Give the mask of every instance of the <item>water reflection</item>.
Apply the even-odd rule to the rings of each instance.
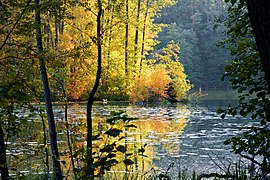
[[[223,144],[224,140],[238,133],[238,128],[246,119],[237,116],[233,117],[228,116],[223,120],[215,112],[217,108],[226,106],[228,102],[220,101],[202,101],[199,103],[191,103],[191,105],[186,105],[178,104],[166,107],[145,107],[131,106],[128,104],[115,104],[111,103],[103,104],[95,104],[93,109],[95,132],[105,132],[109,126],[105,124],[105,119],[109,116],[111,111],[118,111],[122,110],[126,111],[129,116],[139,118],[139,120],[133,122],[137,127],[126,132],[126,142],[129,152],[133,154],[132,157],[136,164],[128,169],[132,172],[139,171],[143,174],[152,168],[158,168],[171,173],[178,172],[180,168],[185,168],[190,170],[194,169],[199,172],[211,172],[224,167],[229,163],[235,161],[235,158]],[[10,158],[10,166],[17,169],[13,173],[34,172],[39,173],[46,168],[44,164],[44,150],[42,124],[40,120],[36,119],[30,121],[25,125],[20,138],[16,138],[9,143],[8,154]],[[71,104],[68,110],[68,116],[74,149],[78,149],[85,145],[86,129],[86,125],[85,121],[86,115],[86,104]],[[64,173],[70,174],[70,163],[66,140],[66,135],[64,123],[64,114],[61,106],[55,106],[55,110],[60,147],[61,159],[65,168]],[[125,171],[124,165],[120,165],[113,168],[110,173],[114,174]],[[142,156],[138,151],[141,146],[145,147],[145,151]],[[100,141],[97,146],[103,144]],[[78,161],[76,165],[82,165]]]

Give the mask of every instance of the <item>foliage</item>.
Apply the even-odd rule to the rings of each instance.
[[[99,131],[96,135],[93,136],[93,151],[94,161],[93,165],[94,171],[96,177],[100,177],[104,175],[106,171],[112,170],[110,169],[117,164],[122,163],[126,166],[131,166],[135,162],[131,159],[132,153],[128,155],[128,151],[125,140],[126,135],[123,131],[127,131],[127,128],[135,128],[137,127],[129,122],[136,120],[136,118],[132,118],[127,116],[123,111],[116,112],[112,111],[109,118],[107,119],[107,123],[110,125],[106,131],[102,132]],[[81,178],[88,177],[89,167],[84,167],[77,171],[79,172],[78,176]],[[78,152],[84,152],[83,148],[83,150]],[[123,159],[123,155],[125,155],[124,157]]]
[[[226,110],[219,110],[223,118],[224,118],[227,113],[234,116],[239,114],[240,115],[254,120],[259,121],[259,125],[245,126],[244,124],[240,131],[239,135],[227,140],[224,144],[231,144],[234,152],[246,158],[261,169],[261,176],[264,177],[269,171],[269,163],[270,154],[269,149],[270,145],[269,136],[270,138],[269,123],[270,116],[269,111],[270,103],[269,96],[269,92],[264,75],[256,47],[255,41],[252,33],[252,29],[249,21],[248,14],[244,1],[230,1],[231,5],[228,9],[229,13],[229,19],[226,24],[228,28],[226,33],[230,36],[223,43],[230,51],[234,58],[225,68],[226,72],[224,76],[229,78],[233,88],[239,93],[238,98],[238,105],[236,106],[229,105]]]
[[[184,71],[183,65],[178,61],[177,62],[179,51],[179,46],[173,42],[172,42],[166,46],[168,47],[164,47],[160,53],[155,53],[152,58],[144,68],[143,76],[138,76],[135,78],[133,87],[131,93],[131,100],[135,102],[138,101],[146,101],[144,102],[158,101],[162,98],[168,99],[172,101],[176,101],[181,99],[185,97],[186,93],[191,87],[191,86]]]
[[[227,83],[219,81],[223,74],[226,61],[229,57],[229,52],[221,47],[216,46],[219,41],[226,37],[221,33],[225,30],[225,26],[215,26],[217,17],[223,19],[227,17],[226,8],[225,4],[223,0],[218,0],[214,1],[210,0],[180,0],[175,5],[162,9],[163,14],[155,19],[155,22],[169,24],[162,29],[162,30],[158,35],[158,40],[162,42],[156,46],[154,50],[158,51],[164,47],[172,40],[179,44],[181,49],[181,53],[178,60],[184,65],[185,71],[188,75],[188,78],[197,91],[200,87],[204,91],[223,90],[227,90]]]
[[[21,110],[27,108],[34,112],[39,108],[37,104],[43,104],[44,97],[40,75],[39,60],[44,61],[47,71],[52,100],[64,102],[66,106],[68,100],[83,100],[94,83],[97,64],[96,60],[98,55],[97,48],[96,23],[96,15],[98,11],[95,1],[75,0],[66,0],[40,1],[40,11],[41,25],[35,24],[35,7],[34,2],[26,0],[11,0],[0,4],[1,15],[0,20],[0,36],[1,42],[7,39],[2,47],[0,55],[0,71],[1,125],[10,136],[17,131],[25,119],[20,116]],[[103,2],[102,6],[104,10],[102,14],[101,41],[102,48],[103,68],[100,88],[97,94],[97,99],[105,98],[126,100],[132,97],[132,93],[136,91],[137,87],[141,87],[142,94],[137,99],[146,99],[168,97],[168,88],[172,92],[174,98],[182,98],[189,88],[189,84],[186,78],[182,65],[177,62],[175,58],[174,47],[166,53],[161,54],[158,58],[149,60],[149,53],[158,42],[156,38],[158,33],[161,29],[162,24],[155,24],[153,20],[160,10],[175,3],[173,0],[166,0],[158,1],[150,0],[141,2],[140,17],[137,21],[137,11],[133,10],[137,8],[138,1],[132,0],[128,1],[129,5],[129,18],[125,17],[125,3],[121,0]],[[101,175],[108,168],[116,163],[115,161],[106,162],[113,159],[112,154],[108,156],[106,148],[104,149],[103,156],[96,157],[98,170]],[[125,26],[128,22],[129,26],[129,48],[128,75],[124,71],[124,42]],[[118,138],[124,133],[112,128],[103,135],[112,138]],[[34,45],[36,41],[35,35],[42,38],[43,50],[38,53],[38,48]],[[119,152],[123,151],[122,146],[110,142],[107,147]],[[47,125],[43,120],[44,147],[44,151],[48,149],[46,136]],[[139,33],[137,45],[135,41],[135,36],[137,29]],[[131,164],[130,160],[125,160],[126,164]],[[60,131],[61,127],[56,127],[56,131]],[[41,114],[39,120],[46,116]],[[148,90],[144,93],[145,86]],[[180,69],[179,73],[176,68]]]
[[[23,89],[20,89],[20,82],[16,81],[10,82],[5,82],[5,84],[2,80],[0,90],[0,123],[1,127],[5,127],[5,131],[7,136],[6,138],[9,138],[14,136],[20,129],[21,124],[25,119],[26,121],[25,117],[21,116],[20,113],[21,109],[19,108],[24,108],[24,104],[26,106],[28,102],[29,98],[28,96]]]

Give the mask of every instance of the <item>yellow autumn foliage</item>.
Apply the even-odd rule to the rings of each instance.
[[[133,80],[133,85],[130,96],[131,101],[135,102],[138,101],[147,101],[154,96],[156,100],[158,100],[162,97],[166,97],[167,96],[165,92],[166,92],[167,86],[170,82],[171,80],[166,69],[164,65],[159,64],[159,65],[153,67],[148,69],[140,76],[135,77],[134,82]]]

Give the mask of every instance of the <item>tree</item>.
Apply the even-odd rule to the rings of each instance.
[[[127,0],[125,1],[126,5],[125,3],[126,9],[126,18],[125,22],[126,20],[125,25],[126,23],[125,30],[125,73],[127,77],[129,72],[128,66],[129,62],[129,55],[128,51],[129,53],[128,47],[129,49],[129,0]]]
[[[96,79],[93,87],[89,95],[89,96],[87,104],[87,151],[86,159],[87,165],[90,171],[89,174],[90,179],[94,179],[94,167],[93,163],[94,163],[93,159],[92,148],[92,142],[93,138],[92,133],[93,133],[92,112],[92,108],[94,100],[94,97],[99,85],[100,77],[101,79],[102,61],[102,44],[101,29],[102,23],[101,25],[102,8],[102,4],[101,0],[98,0],[97,3],[98,8],[97,21],[97,27],[96,31],[97,35],[97,43],[98,57],[97,62],[98,62],[96,74]]]
[[[167,99],[171,101],[178,101],[184,98],[187,92],[191,87],[191,86],[184,71],[183,65],[178,61],[179,51],[179,46],[173,42],[172,42],[166,46],[168,47],[163,48],[161,52],[154,54],[152,58],[148,60],[148,65],[145,65],[142,72],[143,76],[135,76],[133,87],[130,95],[133,102],[139,101],[148,102],[152,102],[159,101],[163,99]]]
[[[40,9],[39,0],[35,0],[35,14],[36,34],[36,40],[39,57],[40,66],[40,70],[42,81],[43,91],[45,99],[47,118],[48,118],[49,130],[49,136],[50,140],[52,157],[53,163],[53,167],[55,175],[55,178],[58,180],[63,179],[62,173],[60,165],[60,161],[57,142],[57,137],[55,125],[54,115],[52,107],[51,95],[49,85],[46,67],[44,59],[43,50],[42,37],[41,26]]]
[[[256,0],[246,0],[249,15],[251,23],[253,29],[256,42],[260,56],[261,61],[264,71],[269,90],[270,90],[270,50],[269,52],[270,44],[270,35],[269,37],[270,28],[269,23],[270,25],[270,14],[269,10],[270,6],[270,2],[266,0],[254,1]],[[240,3],[244,4],[244,2],[240,0]]]
[[[6,150],[4,136],[5,138],[4,132],[2,128],[2,124],[0,127],[0,169],[1,177],[3,180],[7,180],[9,178],[9,174],[7,165],[6,156]]]
[[[260,57],[253,34],[254,31],[251,25],[245,1],[226,1],[231,3],[228,9],[229,13],[229,17],[226,24],[228,37],[225,43],[234,58],[225,68],[226,73],[225,73],[224,77],[228,77],[233,89],[237,90],[239,94],[238,99],[238,104],[235,106],[229,105],[226,110],[219,110],[221,111],[223,119],[227,113],[234,116],[238,114],[258,122],[260,124],[248,126],[244,126],[247,130],[244,131],[240,129],[239,135],[225,141],[225,144],[231,144],[234,152],[250,161],[251,161],[251,176],[255,179],[259,178],[266,179],[269,173],[270,161],[270,141],[269,120],[270,114],[269,110],[270,104],[269,96],[270,92],[266,77],[265,78],[264,68],[265,64],[261,63]],[[259,177],[255,177],[254,170],[255,165],[260,169]]]
[[[18,108],[24,109],[24,105],[28,104],[31,99],[27,92],[27,88],[21,87],[21,82],[16,78],[18,77],[12,78],[7,78],[2,75],[1,77],[0,98],[1,102],[0,103],[0,167],[1,179],[5,180],[9,179],[9,173],[6,155],[7,146],[5,141],[12,137],[17,135],[20,130],[22,124],[26,117],[20,117],[19,113]],[[10,71],[10,75],[17,72],[10,69],[5,69]]]
[[[194,89],[199,89],[200,87],[204,90],[222,90],[227,89],[227,84],[224,82],[220,82],[226,64],[226,60],[230,58],[227,50],[217,46],[218,42],[226,37],[222,33],[225,29],[224,25],[215,27],[217,17],[223,19],[227,16],[224,0],[180,0],[175,5],[162,9],[163,14],[155,18],[155,22],[169,24],[163,27],[162,31],[158,35],[158,39],[161,43],[156,46],[154,50],[158,51],[167,45],[172,40],[179,44],[181,48],[181,53],[179,56],[179,60],[184,66],[190,82],[194,85]]]

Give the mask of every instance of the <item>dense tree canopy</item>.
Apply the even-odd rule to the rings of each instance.
[[[181,49],[179,60],[183,64],[188,75],[188,79],[194,84],[194,89],[198,90],[200,87],[204,90],[226,90],[228,85],[226,82],[221,82],[220,80],[222,76],[226,62],[230,57],[228,52],[222,48],[217,46],[218,42],[226,36],[222,33],[225,29],[225,27],[221,25],[216,27],[217,19],[223,19],[227,16],[226,7],[223,0],[181,0],[174,5],[164,9],[163,10],[164,15],[157,17],[155,21],[160,23],[160,22],[168,24],[159,34],[160,45],[155,46],[157,50],[165,46],[167,42],[173,40],[179,44]]]

